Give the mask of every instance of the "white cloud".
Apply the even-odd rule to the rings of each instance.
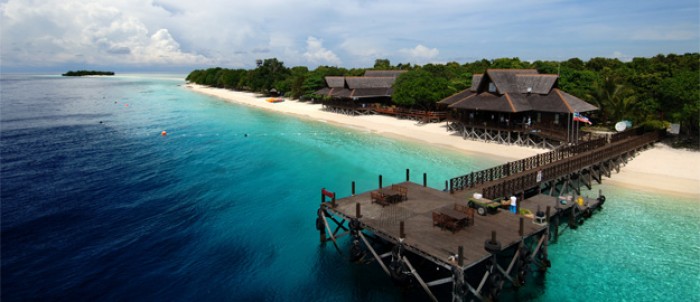
[[[305,59],[311,63],[322,65],[322,64],[335,65],[340,65],[341,61],[335,53],[323,47],[323,41],[317,38],[311,36],[307,38],[306,45],[306,51],[303,55]]]
[[[436,48],[429,48],[419,43],[416,47],[408,49],[401,49],[400,52],[406,55],[410,61],[414,63],[421,64],[429,62],[434,59],[439,55],[439,50]]]
[[[139,67],[185,65],[198,68],[216,65],[224,67],[253,67],[256,59],[276,57],[288,66],[315,64],[343,64],[347,67],[369,67],[380,57],[396,63],[409,61],[418,64],[463,58],[529,57],[535,59],[549,59],[554,52],[585,59],[619,50],[639,56],[649,56],[670,52],[681,53],[697,51],[700,35],[697,30],[698,0],[652,1],[638,3],[634,10],[625,9],[628,4],[614,1],[597,1],[585,4],[559,0],[470,0],[467,6],[463,1],[446,0],[435,6],[434,1],[420,0],[345,1],[269,0],[253,1],[233,0],[129,0],[107,1],[63,0],[0,0],[0,66],[55,66],[81,63],[135,66]]]
[[[626,55],[619,51],[614,51],[611,57],[614,58],[616,58],[623,62],[630,62],[632,61],[632,57],[628,55]]]
[[[193,53],[182,51],[179,44],[166,28],[156,28],[150,29],[139,19],[117,7],[102,2],[98,3],[75,1],[56,2],[52,1],[32,3],[27,7],[14,1],[9,1],[0,8],[2,16],[2,32],[3,40],[2,53],[4,65],[18,64],[51,66],[67,63],[77,63],[103,65],[148,65],[169,64],[180,65],[205,64],[209,61],[206,57]]]

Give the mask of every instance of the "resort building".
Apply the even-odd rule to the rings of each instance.
[[[406,70],[367,70],[362,77],[329,76],[325,78],[327,86],[315,94],[324,97],[323,106],[324,110],[344,114],[354,115],[379,114],[394,116],[398,118],[414,120],[420,123],[440,122],[446,119],[446,111],[437,112],[398,107],[392,104],[391,99],[393,91],[393,85],[396,80]]]
[[[323,88],[314,94],[327,98],[323,103],[325,110],[352,115],[376,113],[370,108],[378,104],[390,104],[393,90],[392,86],[398,76],[407,71],[401,70],[366,70],[364,76],[329,76],[325,77],[327,87]]]
[[[472,86],[468,89],[457,93],[442,100],[438,104],[449,109],[447,126],[449,131],[459,132],[465,139],[492,141],[499,143],[525,145],[551,148],[578,141],[583,137],[578,130],[581,125],[579,121],[586,120],[579,114],[596,110],[599,108],[561,90],[557,86],[559,76],[552,74],[539,74],[536,69],[489,69],[483,74],[473,75]]]

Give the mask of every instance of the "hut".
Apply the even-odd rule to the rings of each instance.
[[[439,105],[451,109],[448,118],[448,130],[459,132],[466,139],[482,140],[510,144],[528,145],[553,148],[563,144],[574,143],[579,140],[578,129],[581,125],[573,117],[586,112],[597,110],[598,108],[559,89],[557,85],[559,76],[552,74],[541,74],[535,69],[489,69],[483,74],[473,75],[472,85],[469,89],[461,91],[438,102]]]
[[[374,104],[386,104],[390,103],[393,90],[392,86],[398,76],[406,71],[400,70],[367,70],[364,75],[360,77],[350,76],[327,76],[325,79],[327,86],[317,91],[315,94],[328,98],[323,103],[325,110],[352,115],[372,113],[370,107]]]

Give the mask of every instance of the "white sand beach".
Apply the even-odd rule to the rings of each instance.
[[[506,162],[525,158],[548,150],[516,146],[507,146],[495,143],[489,143],[467,140],[446,131],[445,123],[418,124],[414,121],[402,120],[387,116],[376,115],[358,116],[350,116],[323,111],[321,105],[301,102],[286,99],[280,103],[270,103],[264,98],[251,93],[208,87],[194,84],[185,85],[194,91],[220,98],[226,101],[302,117],[318,121],[332,123],[356,129],[368,131],[401,139],[415,140],[438,147],[449,148],[467,154],[481,154]],[[613,172],[612,178],[602,180],[618,185],[652,191],[659,191],[700,198],[700,152],[673,149],[659,142],[654,148],[642,152],[617,173]]]

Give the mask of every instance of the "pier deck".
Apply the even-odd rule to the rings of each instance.
[[[370,231],[388,241],[398,243],[400,235],[400,221],[404,221],[404,227],[405,237],[403,242],[405,247],[410,250],[428,257],[435,261],[448,265],[458,265],[447,258],[457,254],[458,246],[463,246],[464,265],[463,270],[488,258],[491,254],[484,249],[484,241],[491,239],[491,231],[496,231],[500,242],[504,249],[521,241],[519,233],[520,216],[501,209],[497,214],[490,214],[486,216],[474,215],[474,224],[466,227],[454,233],[448,230],[433,225],[432,213],[443,207],[450,207],[456,204],[467,206],[467,200],[463,198],[458,198],[446,192],[430,188],[411,182],[403,182],[398,185],[408,188],[408,200],[382,207],[382,206],[371,201],[371,192],[367,192],[337,200],[335,209],[329,206],[329,210],[347,219],[356,218],[356,204],[360,203],[362,217],[358,220]],[[523,236],[528,237],[544,231],[546,227],[535,224],[529,219],[525,219]]]

